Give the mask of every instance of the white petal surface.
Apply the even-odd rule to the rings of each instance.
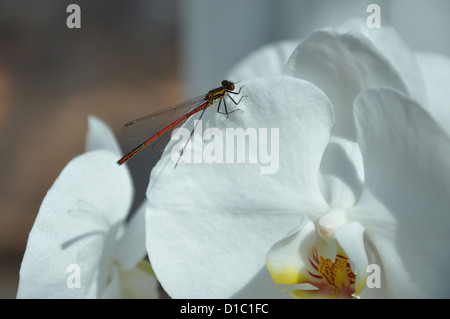
[[[290,57],[286,67],[285,74],[308,80],[318,86],[329,98],[333,105],[336,123],[333,129],[333,135],[354,141],[355,139],[352,109],[354,98],[363,90],[370,87],[383,86],[395,88],[403,92],[408,92],[400,76],[389,62],[371,42],[365,36],[355,33],[348,33],[342,34],[332,31],[319,30],[311,33],[307,39],[303,40]]]
[[[398,73],[408,89],[411,96],[421,104],[425,104],[427,100],[427,92],[425,86],[425,82],[418,62],[414,53],[403,40],[393,27],[383,21],[381,28],[368,28],[365,20],[359,19],[351,19],[336,29],[339,33],[350,32],[356,32],[366,36],[391,64]]]
[[[310,277],[307,272],[311,266],[308,260],[309,254],[316,241],[316,229],[313,223],[305,216],[299,226],[285,237],[273,245],[270,249],[267,255],[267,266],[271,274],[274,281],[281,284],[294,284],[310,282]]]
[[[375,86],[384,86],[396,88],[404,92],[408,91],[399,74],[384,55],[380,52],[368,38],[361,34],[353,32],[349,33],[341,33],[329,30],[320,30],[312,33],[300,43],[291,56],[286,67],[285,74],[308,80],[315,84],[323,90],[333,104],[336,124],[333,128],[333,137],[325,152],[321,165],[321,187],[323,194],[330,206],[339,207],[352,207],[361,194],[364,175],[359,147],[356,143],[353,114],[353,99],[364,89]]]
[[[450,59],[447,57],[435,54],[425,53],[418,53],[416,56],[422,70],[425,81],[425,88],[427,89],[428,103],[424,105],[431,113],[433,117],[442,127],[450,135]]]
[[[110,275],[108,266],[113,255],[113,247],[107,247],[109,237],[113,236],[125,219],[133,197],[131,178],[128,171],[116,165],[116,156],[109,152],[100,150],[81,155],[69,162],[48,192],[42,203],[34,225],[30,233],[20,272],[20,279],[18,291],[18,298],[97,298],[106,284],[105,280]],[[66,271],[68,266],[74,264],[80,267],[81,288],[68,288],[66,282],[71,273]]]
[[[300,41],[299,39],[295,39],[291,40],[284,40],[268,44],[253,52],[246,57],[227,74],[229,79],[233,81],[241,81],[258,77],[272,75],[278,75],[283,74],[287,61],[294,50],[298,45]]]
[[[155,273],[166,291],[174,298],[190,297],[201,298],[228,297],[237,293],[265,267],[266,253],[273,244],[287,233],[298,221],[298,215],[304,213],[298,209],[305,206],[310,214],[322,212],[326,207],[317,185],[320,158],[327,143],[333,122],[332,108],[328,100],[319,89],[307,82],[287,76],[274,76],[247,81],[242,93],[248,96],[238,105],[243,112],[235,112],[227,118],[209,109],[203,117],[203,127],[215,127],[222,133],[227,128],[242,128],[246,129],[279,128],[279,152],[273,147],[272,154],[279,153],[279,169],[274,175],[261,174],[260,168],[266,164],[197,164],[179,164],[174,171],[174,164],[170,159],[170,150],[173,144],[169,144],[161,160],[152,172],[148,193],[149,207],[146,220],[147,248]],[[251,145],[248,152],[252,153],[257,145]]]
[[[362,187],[364,178],[364,171],[362,159],[359,147],[357,143],[352,141],[334,136],[332,136],[323,156],[320,168],[321,175],[320,182],[322,193],[328,204],[334,208],[351,208],[359,198],[362,191]]]
[[[355,114],[358,136],[364,160],[365,174],[365,187],[360,201],[352,214],[365,228],[366,232],[382,262],[385,273],[389,297],[450,297],[449,290],[450,269],[447,264],[450,259],[450,251],[447,246],[450,239],[448,228],[450,221],[449,209],[450,205],[450,140],[430,115],[412,100],[398,92],[388,89],[371,89],[361,94],[355,102]]]
[[[122,270],[126,271],[131,269],[137,265],[140,261],[144,259],[147,254],[145,243],[145,213],[148,202],[145,198],[143,202],[128,222],[124,233],[117,243],[116,249],[115,260],[120,266]]]
[[[112,130],[106,123],[95,116],[91,115],[88,118],[88,129],[86,137],[85,148],[85,152],[102,149],[110,151],[120,156],[122,152],[120,147],[116,139]]]

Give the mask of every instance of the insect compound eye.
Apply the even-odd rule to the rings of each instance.
[[[222,83],[222,87],[226,89],[226,90],[233,91],[235,88],[234,83],[226,80],[223,80]]]

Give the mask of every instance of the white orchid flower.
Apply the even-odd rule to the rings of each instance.
[[[145,255],[143,219],[146,205],[144,203],[127,224],[126,220],[133,200],[134,190],[130,174],[127,168],[118,166],[116,162],[121,152],[112,132],[103,122],[92,116],[89,119],[89,127],[86,143],[86,152],[70,161],[45,196],[30,234],[20,271],[20,277],[17,298],[86,298],[157,297],[157,283],[149,263],[144,260]]]
[[[449,268],[445,266],[450,257],[446,244],[450,238],[447,228],[450,221],[450,168],[449,164],[450,140],[446,132],[439,108],[449,103],[448,90],[432,97],[435,80],[449,80],[433,63],[446,58],[427,56],[419,59],[389,26],[383,27],[378,35],[361,27],[348,25],[336,30],[327,29],[314,32],[297,46],[291,41],[276,44],[252,55],[229,74],[231,79],[242,82],[246,96],[238,106],[245,113],[235,112],[227,118],[210,111],[203,118],[203,126],[214,127],[215,132],[235,128],[279,128],[279,146],[273,139],[270,145],[279,156],[279,170],[271,175],[261,174],[262,161],[237,164],[183,164],[175,168],[170,156],[172,143],[152,173],[147,194],[150,204],[147,213],[147,248],[154,269],[164,289],[174,298],[299,297],[448,297]],[[382,282],[372,289],[366,287],[372,263],[380,267]],[[440,76],[422,74],[427,65]],[[250,144],[247,154],[262,154],[254,150],[259,145]],[[194,146],[194,155],[202,151]],[[448,82],[435,86],[443,89]],[[285,67],[277,72],[285,60]]]

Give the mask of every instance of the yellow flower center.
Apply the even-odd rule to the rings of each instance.
[[[308,282],[316,287],[316,290],[294,290],[293,295],[298,298],[351,298],[349,299],[355,298],[355,288],[356,276],[352,271],[349,259],[344,252],[340,248],[338,251],[334,262],[330,259],[322,256],[318,257],[316,246],[313,247],[310,252],[309,261],[311,267],[308,273],[312,280]]]
[[[317,221],[316,225],[308,219],[303,219],[298,228],[290,233],[284,238],[273,245],[269,251],[266,258],[267,267],[275,283],[289,285],[299,285],[289,294],[301,298],[357,298],[365,288],[367,276],[364,272],[368,264],[367,255],[365,250],[363,234],[364,230],[363,226],[357,222],[350,220],[347,210],[334,208],[328,213],[324,215]]]
[[[327,285],[331,288],[331,298],[342,297],[346,298],[351,298],[354,293],[354,286],[356,275],[352,272],[348,257],[338,254],[334,262],[328,258],[320,257],[320,262],[318,267],[318,271],[322,276]]]

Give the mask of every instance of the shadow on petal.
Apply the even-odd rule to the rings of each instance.
[[[353,206],[354,202],[360,197],[363,185],[361,180],[358,175],[355,165],[342,146],[334,142],[330,142],[325,150],[320,167],[320,172],[322,176],[321,190],[324,197],[330,206],[334,203],[350,207]]]
[[[264,265],[247,284],[241,289],[230,297],[240,299],[245,298],[286,298],[290,299],[292,298],[286,291],[286,287],[292,287],[292,285],[283,285],[277,284],[273,281],[269,272]]]
[[[61,245],[61,249],[64,250],[68,248],[72,245],[79,241],[92,236],[101,235],[105,235],[105,231],[93,231],[83,234],[82,234],[64,242]]]

